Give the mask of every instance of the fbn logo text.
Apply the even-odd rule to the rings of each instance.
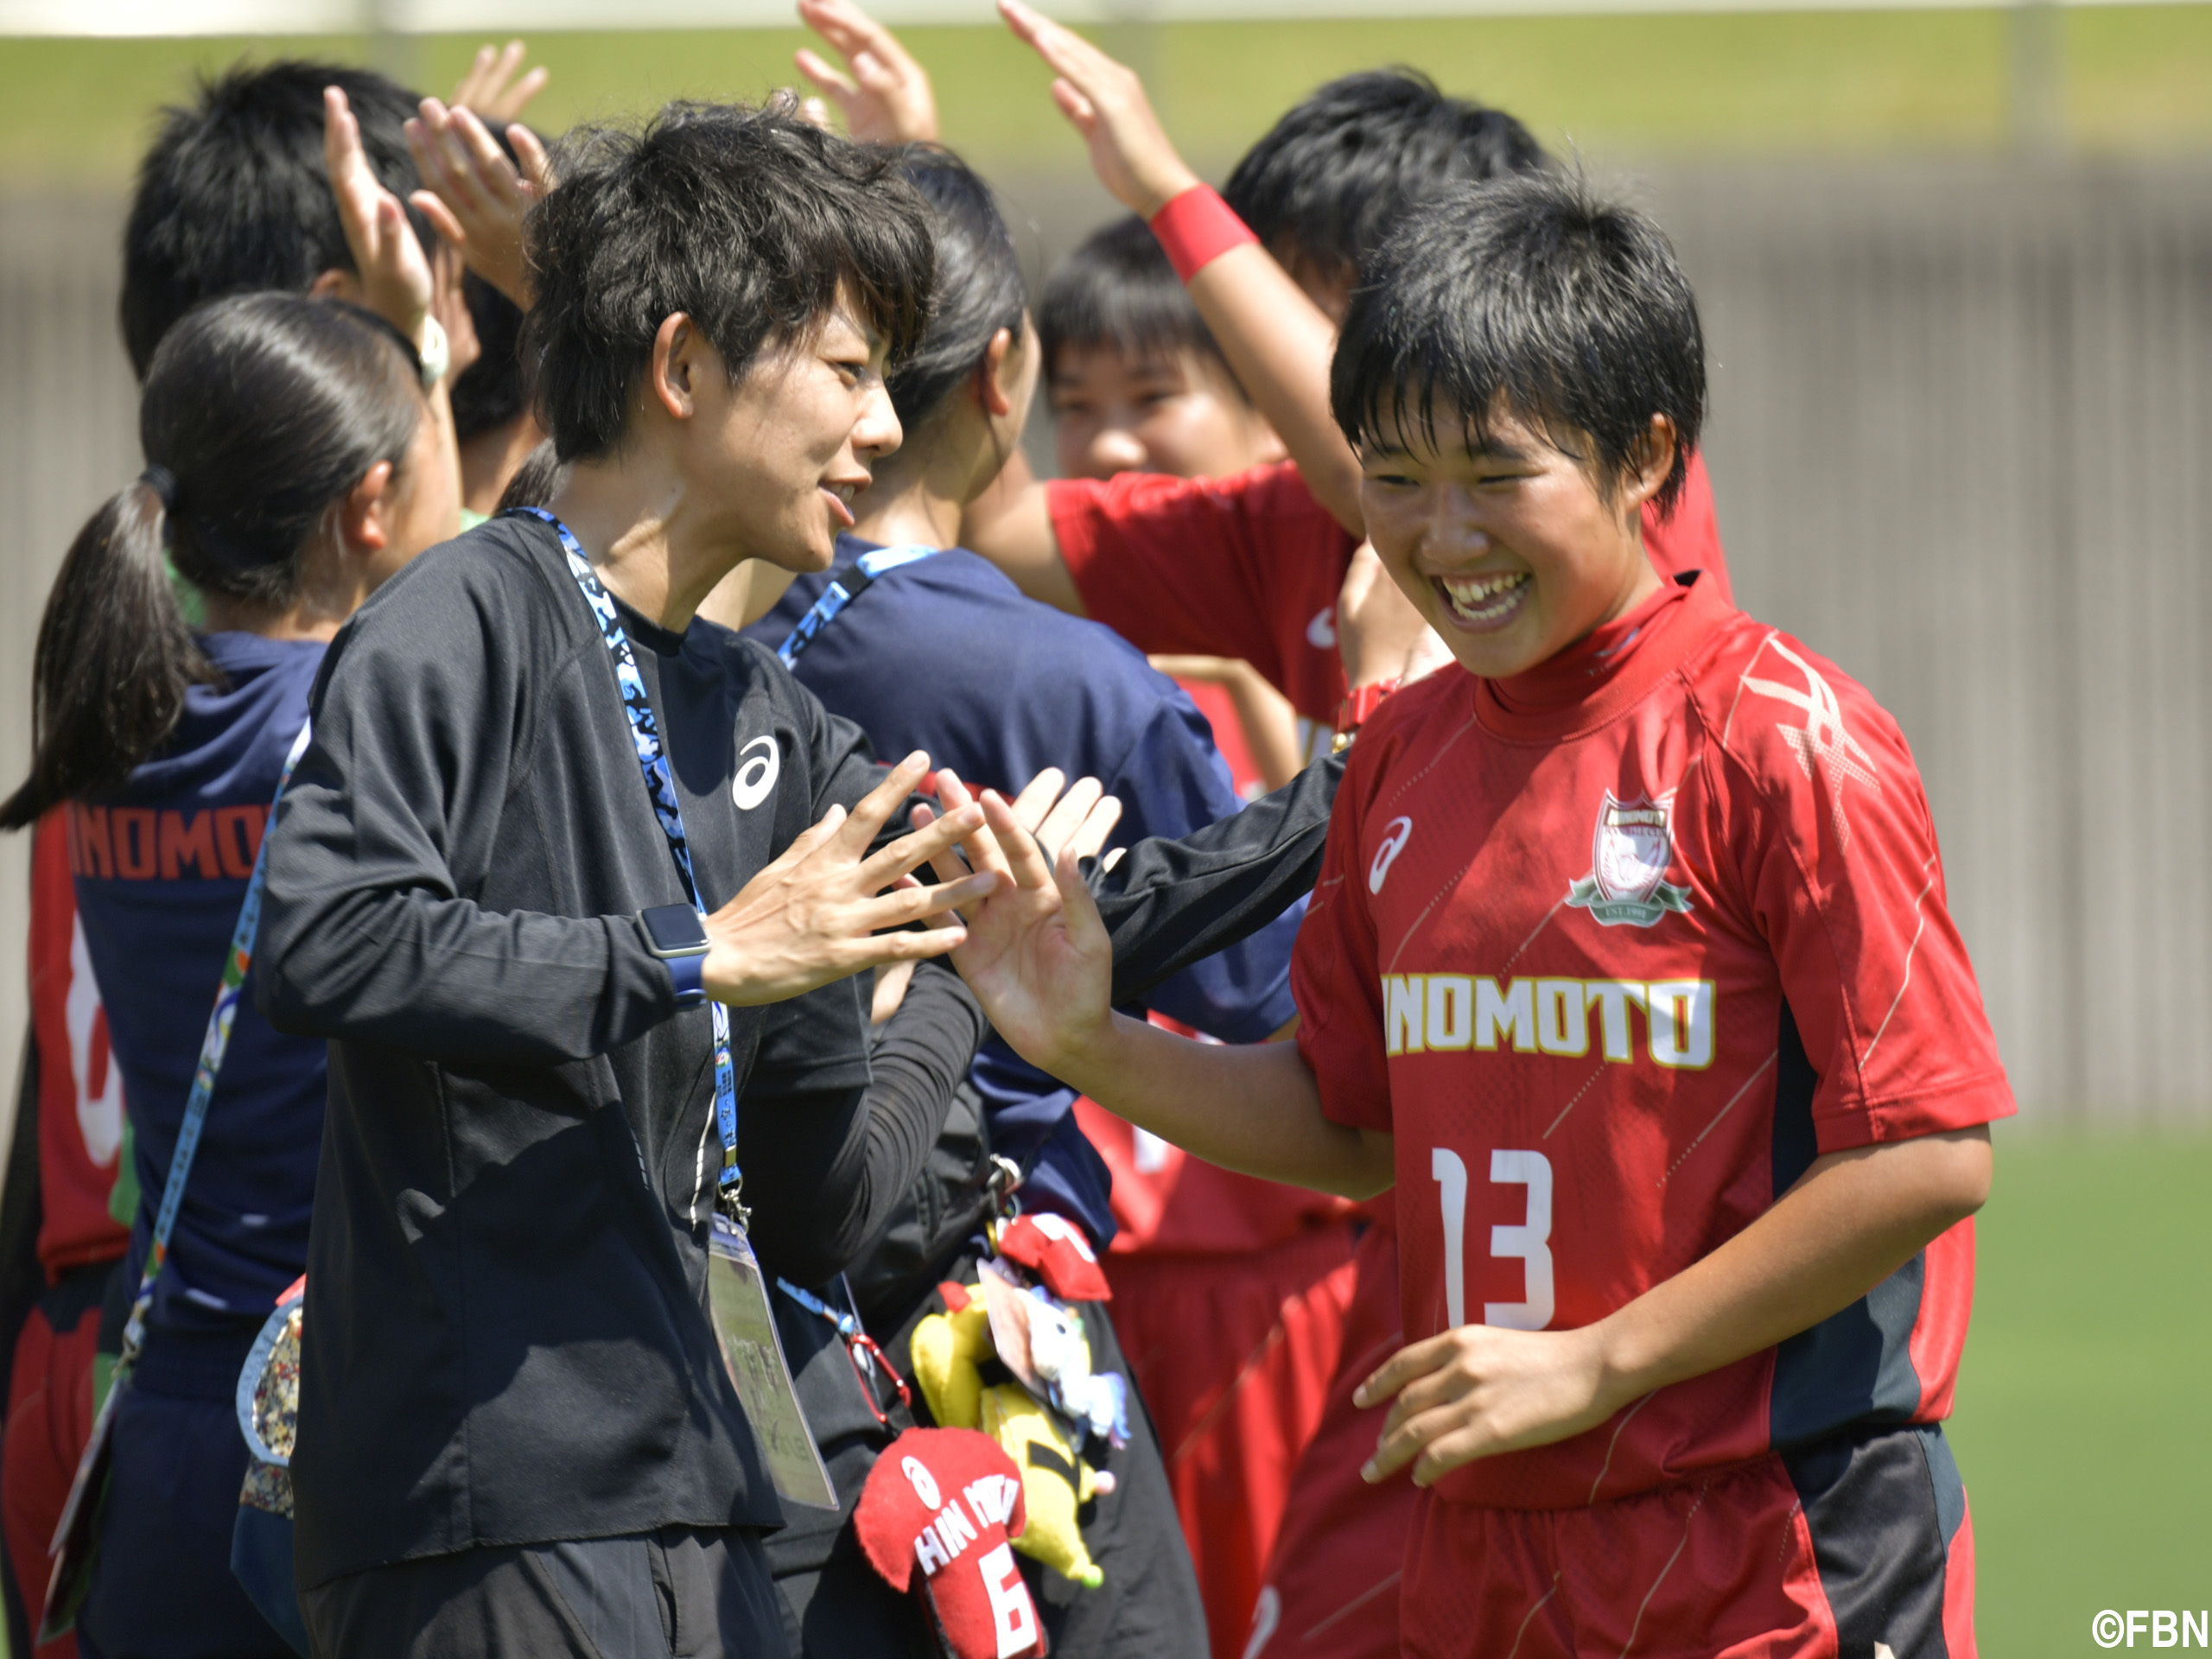
[[[1649,1059],[1663,1066],[1702,1070],[1713,1060],[1715,988],[1712,981],[1688,978],[1657,981],[1535,977],[1498,980],[1482,976],[1433,973],[1384,976],[1382,982],[1387,1054],[1502,1048],[1576,1058],[1590,1053],[1594,1038],[1605,1061],[1632,1063],[1639,1026]]]

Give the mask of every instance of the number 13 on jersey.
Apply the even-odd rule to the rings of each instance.
[[[1545,1329],[1554,1312],[1553,1260],[1549,1247],[1554,1174],[1548,1159],[1536,1151],[1496,1149],[1491,1153],[1488,1178],[1492,1185],[1518,1185],[1526,1188],[1525,1220],[1518,1224],[1494,1224],[1491,1230],[1490,1253],[1493,1258],[1519,1259],[1525,1271],[1523,1301],[1484,1303],[1481,1322],[1493,1327],[1531,1331]],[[1432,1175],[1439,1189],[1441,1213],[1447,1320],[1452,1329],[1465,1324],[1465,1221],[1469,1176],[1461,1155],[1446,1147],[1432,1148]]]

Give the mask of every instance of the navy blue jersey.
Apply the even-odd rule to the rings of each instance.
[[[1239,810],[1239,800],[1204,718],[1182,690],[1111,630],[1026,599],[1005,575],[977,556],[957,548],[893,569],[823,627],[796,660],[793,672],[830,709],[857,722],[887,760],[921,748],[969,785],[1014,793],[1046,766],[1097,779],[1124,807],[1116,842],[1181,836]],[[1038,1158],[1032,1197],[1054,1199],[1103,1241],[1115,1230],[1105,1200],[1111,1180],[1071,1121],[1072,1094],[993,1040],[979,1055],[973,1078],[994,1104],[994,1145],[1022,1161]],[[1147,995],[1147,1006],[1227,1042],[1260,1041],[1291,1019],[1287,966],[1303,905],[1246,940],[1168,979]],[[829,574],[798,577],[776,608],[746,632],[771,648],[781,645],[828,588]],[[875,545],[848,536],[837,544],[841,566]]]
[[[222,682],[189,688],[178,730],[118,791],[69,807],[71,861],[84,936],[108,1017],[112,1055],[122,1073],[142,1199],[127,1269],[134,1285],[142,1268],[225,961],[285,755],[303,721],[325,645],[223,632],[201,641]],[[250,988],[242,997],[152,1313],[154,1325],[213,1335],[249,1329],[265,1317],[277,1294],[305,1269],[308,1223],[325,1106],[326,1044],[276,1033],[256,1009]]]

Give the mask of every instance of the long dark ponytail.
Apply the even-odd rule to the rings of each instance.
[[[103,505],[79,532],[60,569],[41,621],[34,662],[35,754],[30,776],[0,808],[0,830],[26,827],[53,805],[118,785],[175,729],[188,686],[216,677],[179,610],[162,556],[201,590],[280,610],[297,598],[303,559],[343,499],[379,460],[402,463],[424,410],[410,348],[397,332],[367,312],[302,296],[267,292],[218,301],[188,315],[166,335],[148,369],[140,411],[147,472]]]

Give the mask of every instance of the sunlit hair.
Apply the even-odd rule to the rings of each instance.
[[[1297,254],[1325,276],[1348,283],[1358,280],[1373,252],[1413,207],[1442,189],[1546,168],[1550,159],[1525,126],[1505,112],[1444,94],[1427,76],[1410,68],[1395,67],[1347,75],[1322,86],[1287,112],[1239,162],[1224,188],[1224,197],[1263,244],[1281,252]]]
[[[1672,510],[1701,429],[1707,389],[1702,334],[1694,296],[1663,232],[1645,215],[1596,196],[1581,179],[1544,172],[1455,190],[1414,210],[1377,251],[1347,316],[1332,369],[1331,401],[1335,420],[1355,446],[1419,439],[1435,445],[1437,410],[1456,411],[1468,442],[1479,448],[1500,410],[1561,440],[1587,440],[1590,471],[1607,494],[1633,467],[1653,416],[1666,416],[1678,437],[1672,468],[1656,500],[1662,512]]]
[[[524,233],[537,295],[523,337],[539,417],[564,462],[611,453],[623,440],[631,400],[664,320],[678,312],[690,315],[734,377],[766,346],[806,339],[827,320],[844,292],[866,325],[887,340],[894,362],[914,346],[927,315],[933,264],[930,224],[923,201],[900,175],[898,152],[855,144],[802,120],[793,102],[778,99],[763,107],[672,103],[640,130],[588,127],[569,136],[554,160],[559,183],[530,214]]]

